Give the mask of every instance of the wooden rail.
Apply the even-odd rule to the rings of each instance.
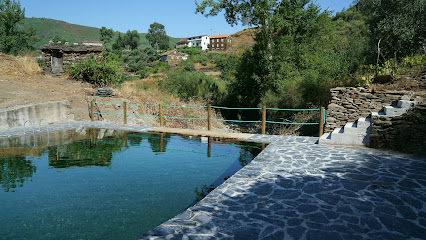
[[[262,106],[262,108],[237,108],[215,107],[216,108],[229,109],[252,110],[256,110],[258,109],[262,111],[262,121],[251,121],[229,120],[221,120],[219,121],[250,122],[256,122],[261,123],[261,128],[262,134],[266,134],[266,123],[289,124],[314,125],[319,124],[319,138],[323,135],[325,120],[326,112],[324,106],[319,109],[283,109],[267,108],[266,106]],[[320,111],[320,116],[319,123],[286,123],[267,121],[267,110],[284,111],[311,111],[316,110]],[[130,105],[147,106],[158,106],[159,110],[159,116],[150,116],[153,117],[158,117],[160,122],[160,127],[164,127],[164,119],[168,117],[163,115],[163,107],[178,107],[180,106],[169,106],[160,104],[156,105],[144,105],[132,104]],[[218,119],[212,119],[212,108],[213,108],[210,104],[203,107],[197,107],[200,108],[207,108],[207,118],[191,118],[194,119],[200,119],[207,120],[207,128],[210,132],[212,128],[211,120],[220,120]],[[127,106],[128,106],[127,102],[122,102],[123,110],[123,120],[124,124],[127,124]],[[94,121],[94,114],[102,114],[94,111],[94,104],[97,102],[91,101],[90,104],[90,113],[91,121]],[[98,103],[101,104],[118,104],[116,103]],[[175,118],[178,119],[187,119],[185,118]],[[181,108],[186,108],[188,107],[179,107]],[[107,113],[102,113],[103,114]]]

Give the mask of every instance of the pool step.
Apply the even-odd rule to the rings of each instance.
[[[399,100],[396,106],[385,106],[381,112],[372,112],[370,118],[359,118],[356,123],[352,122],[347,123],[343,128],[337,128],[331,133],[327,133],[322,136],[319,140],[319,144],[346,145],[355,145],[362,146],[362,145],[369,146],[369,137],[371,130],[372,123],[375,118],[382,117],[393,117],[401,115],[407,113],[410,109],[412,107],[418,103],[414,101],[403,100]]]
[[[319,140],[319,144],[348,145],[366,145],[365,140],[367,135],[368,135],[371,124],[371,118],[360,118],[356,123],[352,122],[348,123],[342,128],[337,128],[331,133],[327,133],[322,136]]]

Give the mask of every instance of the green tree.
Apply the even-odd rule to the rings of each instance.
[[[104,42],[106,44],[110,43],[111,42],[114,35],[114,32],[112,28],[110,29],[105,28],[107,27],[102,27],[100,30],[100,40]]]
[[[69,42],[65,39],[60,37],[61,36],[56,35],[51,41],[54,43],[60,43],[64,44],[65,42]]]
[[[129,30],[128,30],[124,38],[125,45],[127,46],[132,50],[134,50],[138,48],[138,47],[140,36],[136,30],[131,31]]]
[[[381,59],[387,60],[396,56],[400,58],[417,53],[421,51],[426,51],[426,0],[358,0],[358,6],[366,15],[370,16],[368,23],[370,27],[370,56],[374,58],[379,55]],[[378,45],[381,52],[378,52]]]
[[[152,47],[158,50],[165,50],[169,48],[169,39],[166,33],[164,25],[163,25],[159,23],[155,22],[151,24],[147,34],[146,33],[146,37]]]
[[[122,36],[121,33],[119,33],[117,38],[113,44],[112,47],[115,50],[122,50],[124,49],[126,45],[125,40]]]
[[[18,30],[18,25],[21,20],[24,19],[25,11],[21,6],[19,1],[11,0],[0,0],[0,51],[7,54],[11,53],[16,54],[20,51],[24,50],[31,47],[31,44],[34,39],[35,33],[33,29],[29,29],[25,32]]]
[[[247,1],[243,0],[233,1],[220,0],[216,1],[206,0],[197,5],[197,11],[207,16],[215,15],[224,10],[226,20],[231,24],[241,23],[257,27],[254,46],[243,54],[236,67],[235,79],[229,83],[227,100],[223,103],[229,106],[250,107],[258,107],[264,105],[272,107],[292,108],[307,107],[314,105],[322,105],[329,101],[329,88],[340,84],[345,77],[358,66],[351,65],[348,52],[351,48],[348,40],[343,41],[341,35],[347,35],[348,33],[339,28],[331,17],[331,13],[327,11],[321,12],[318,6],[314,4],[308,4],[309,0],[287,0],[275,1],[271,0],[255,1]],[[242,117],[258,119],[258,112]],[[362,34],[355,31],[351,36],[358,36]],[[270,115],[275,119],[286,116]],[[356,49],[357,54],[362,50]]]

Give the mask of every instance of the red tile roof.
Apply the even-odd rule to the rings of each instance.
[[[231,35],[229,34],[224,34],[222,35],[215,35],[210,37],[210,39],[223,38],[225,38]]]
[[[174,51],[176,50],[174,49],[169,51],[168,51],[161,55],[162,56],[168,55]]]
[[[183,38],[176,43],[178,44],[183,44],[187,42],[187,38]]]

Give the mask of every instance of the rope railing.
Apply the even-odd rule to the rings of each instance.
[[[197,109],[206,108],[209,106],[177,106],[163,105],[163,107],[176,108],[182,108],[193,109]]]
[[[122,103],[106,103],[90,101],[89,105],[90,110],[91,108],[91,120],[94,121],[94,114],[115,115],[124,115],[124,124],[127,124],[127,116],[148,117],[159,118],[160,122],[160,126],[164,127],[164,119],[191,120],[207,120],[208,124],[208,130],[211,130],[211,121],[231,122],[240,123],[262,123],[262,134],[266,134],[266,124],[296,125],[320,125],[320,137],[323,133],[324,126],[326,121],[326,111],[324,107],[313,109],[291,109],[271,108],[267,108],[264,106],[261,108],[242,108],[230,107],[210,106],[212,105],[204,106],[180,106],[164,105],[160,104],[156,105],[150,105],[132,104],[124,102]],[[268,121],[266,118],[266,114],[267,110],[272,111],[320,111],[320,117],[319,122],[313,123],[304,123],[284,122]],[[212,118],[212,109],[233,110],[262,110],[262,120],[255,121],[249,120],[231,120]],[[172,116],[163,116],[163,107],[171,108],[192,109],[202,109],[207,108],[207,118],[178,117]],[[158,107],[159,113],[158,115],[149,115],[127,114],[127,105],[133,106],[144,107]],[[114,113],[94,112],[94,104],[113,105],[123,105],[123,113]]]
[[[227,107],[211,106],[211,108],[217,109],[232,110],[260,110],[263,108],[239,108]]]

